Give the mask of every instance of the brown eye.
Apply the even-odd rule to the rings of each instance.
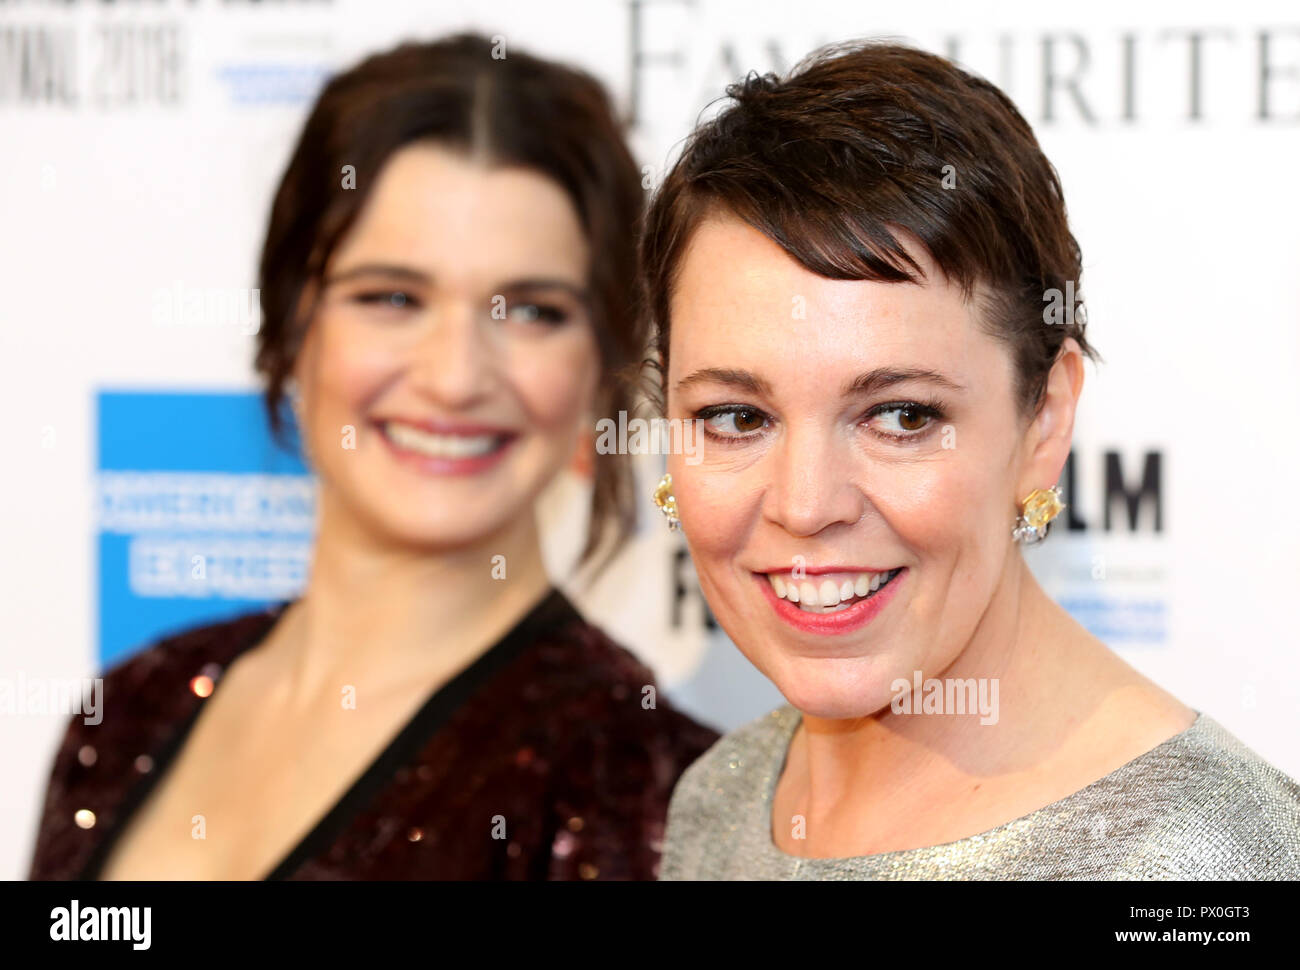
[[[899,410],[899,424],[904,430],[911,431],[917,431],[923,429],[929,416],[914,408],[903,408]]]
[[[913,438],[919,439],[934,422],[935,418],[941,418],[942,414],[931,406],[915,403],[900,402],[882,406],[872,412],[872,419],[881,422],[876,431],[887,438],[898,440]]]
[[[704,409],[697,413],[697,417],[702,418],[715,437],[741,439],[762,431],[769,419],[765,413],[755,408],[731,405],[724,405]]]

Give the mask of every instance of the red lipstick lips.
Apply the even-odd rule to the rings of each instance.
[[[815,613],[804,610],[789,600],[778,598],[767,575],[755,574],[755,580],[778,616],[789,625],[801,631],[827,636],[841,635],[861,628],[878,616],[894,597],[899,587],[907,579],[908,569],[902,566],[889,581],[865,598],[856,600],[844,609],[826,613]],[[807,575],[820,575],[825,573],[843,571],[828,568],[806,569]]]

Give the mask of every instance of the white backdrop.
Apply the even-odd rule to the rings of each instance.
[[[1107,363],[1089,371],[1076,430],[1071,530],[1060,527],[1028,559],[1055,596],[1137,667],[1293,775],[1300,775],[1297,637],[1290,610],[1300,579],[1300,526],[1288,508],[1299,465],[1293,431],[1300,416],[1300,315],[1294,294],[1300,257],[1295,159],[1300,146],[1300,9],[1287,2],[1048,5],[1040,3],[764,3],[700,0],[433,3],[306,0],[299,2],[0,2],[0,410],[10,434],[0,492],[5,523],[0,572],[0,676],[88,677],[97,671],[94,394],[105,389],[253,389],[251,336],[235,327],[158,327],[151,314],[158,290],[174,285],[250,288],[270,197],[319,77],[372,50],[465,27],[503,36],[509,46],[582,64],[606,81],[634,123],[635,151],[658,174],[704,107],[747,70],[784,69],[817,44],[857,36],[890,35],[957,58],[1004,87],[1022,108],[1060,172],[1083,257],[1091,336]],[[641,536],[595,589],[572,591],[589,616],[654,665],[672,697],[718,728],[734,727],[782,700],[721,635],[707,632],[687,561],[647,505]],[[23,876],[49,760],[65,718],[0,713],[0,877]],[[548,557],[561,580],[582,524],[583,483],[568,478],[548,498]],[[1131,523],[1120,490],[1138,494],[1145,470],[1152,474]],[[642,461],[644,496],[660,472],[656,458]]]

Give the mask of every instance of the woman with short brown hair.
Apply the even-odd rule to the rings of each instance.
[[[1019,547],[1042,539],[1062,506],[1056,482],[1068,455],[1085,358],[1095,358],[1077,296],[1081,264],[1057,177],[1020,113],[998,89],[939,57],[903,46],[862,42],[816,52],[785,78],[752,76],[729,90],[731,104],[693,135],[650,206],[641,261],[668,417],[702,422],[706,447],[696,463],[672,456],[658,500],[684,532],[710,609],[736,645],[783,693],[789,704],[725,737],[684,774],[670,805],[664,878],[957,879],[1300,878],[1300,787],[1217,724],[1149,681],[1071,618],[1034,580]]]

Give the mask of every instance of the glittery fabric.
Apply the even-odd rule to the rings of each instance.
[[[643,688],[654,683],[650,670],[580,617],[557,591],[502,660],[438,716],[437,729],[426,737],[414,721],[270,876],[298,880],[456,879],[645,880],[657,875],[667,803],[677,777],[719,737],[658,697],[655,709],[642,708]],[[47,792],[30,877],[36,879],[93,878],[107,837],[119,832],[130,812],[195,718],[207,687],[195,677],[219,680],[222,667],[263,639],[287,603],[169,638],[132,657],[104,675],[103,722],[93,726],[74,716],[58,751]]]
[[[785,854],[771,841],[771,802],[800,713],[786,705],[724,737],[683,775],[670,804],[661,880],[1251,880],[1300,878],[1300,786],[1201,712],[1189,728],[1089,786],[1035,812],[975,836],[940,845],[853,858],[805,859]]]

